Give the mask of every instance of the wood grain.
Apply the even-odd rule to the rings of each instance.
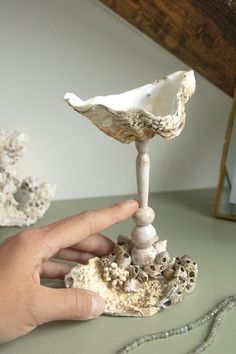
[[[221,210],[222,199],[223,199],[223,203],[225,202],[223,197],[225,185],[225,181],[227,174],[227,172],[226,163],[229,151],[231,139],[233,139],[232,135],[233,129],[233,125],[235,124],[236,120],[236,89],[235,87],[234,97],[231,110],[229,117],[228,124],[225,135],[225,139],[223,151],[221,160],[220,173],[218,183],[215,203],[214,208],[214,216],[218,218],[221,218],[236,221],[236,215],[232,214],[224,214]]]
[[[119,15],[173,54],[229,95],[233,96],[234,89],[236,81],[236,0],[99,0]]]

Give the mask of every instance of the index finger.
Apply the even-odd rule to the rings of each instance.
[[[65,219],[50,225],[46,227],[42,239],[43,242],[46,246],[47,251],[44,257],[48,259],[51,257],[61,249],[69,247],[81,241],[90,235],[97,233],[113,225],[126,219],[135,213],[138,207],[138,202],[135,200],[128,200],[103,209],[83,212],[77,215]]]

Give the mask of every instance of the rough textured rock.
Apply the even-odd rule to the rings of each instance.
[[[99,96],[86,100],[82,100],[72,93],[67,93],[64,98],[67,103],[80,113],[90,119],[91,122],[106,134],[123,143],[129,143],[135,140],[146,140],[151,138],[157,134],[165,138],[172,138],[180,134],[185,124],[185,105],[194,92],[195,88],[195,80],[193,71],[178,71],[162,79],[127,92],[121,94],[104,96]]]
[[[26,135],[16,131],[10,132],[5,132],[4,130],[0,130],[0,226],[20,226],[33,224],[44,215],[50,204],[55,192],[55,186],[51,186],[44,182],[39,182],[37,178],[31,177],[22,178],[16,175],[15,169],[15,165],[19,158],[23,155],[28,139]]]
[[[119,316],[150,316],[156,313],[162,308],[167,308],[181,301],[185,296],[193,291],[197,275],[197,265],[187,256],[171,258],[166,250],[158,253],[155,260],[155,264],[146,265],[143,268],[129,262],[118,265],[122,254],[131,252],[132,247],[128,238],[124,236],[119,236],[118,241],[120,244],[115,246],[112,252],[107,256],[100,258],[94,258],[89,261],[88,265],[78,265],[72,269],[70,273],[65,278],[66,287],[81,288],[92,290],[99,294],[106,302],[106,313],[110,315]],[[159,241],[162,245],[167,242]]]

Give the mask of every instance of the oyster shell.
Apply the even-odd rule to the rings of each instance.
[[[195,80],[193,70],[188,71],[178,71],[162,79],[140,87],[117,95],[99,96],[86,100],[81,99],[72,93],[66,93],[64,98],[67,103],[77,111],[91,120],[91,122],[106,134],[123,143],[129,143],[135,140],[144,140],[152,138],[157,134],[164,138],[172,138],[178,136],[182,130],[185,124],[185,105],[194,92],[195,88]]]

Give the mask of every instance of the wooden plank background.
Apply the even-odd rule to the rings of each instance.
[[[234,89],[236,82],[236,0],[99,0],[119,15],[173,54],[229,95],[233,96]]]

